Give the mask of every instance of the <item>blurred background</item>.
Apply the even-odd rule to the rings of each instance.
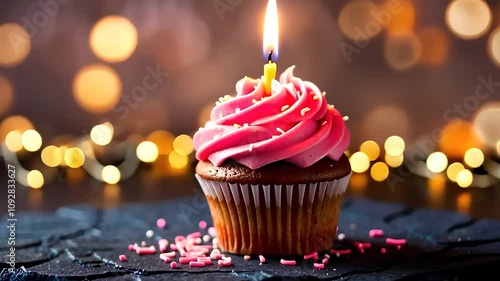
[[[236,82],[245,76],[260,77],[265,60],[262,51],[262,31],[267,0],[182,0],[143,1],[1,0],[0,5],[0,135],[3,162],[15,167],[19,210],[50,210],[69,203],[91,203],[108,208],[129,201],[157,200],[199,193],[193,174],[194,155],[191,136],[207,119],[211,109],[220,96],[234,93]],[[437,1],[411,0],[364,0],[322,1],[278,0],[280,39],[278,74],[294,64],[297,77],[316,83],[343,115],[349,116],[347,123],[353,135],[348,153],[354,173],[349,191],[351,195],[403,203],[415,207],[430,207],[456,210],[476,216],[500,217],[500,208],[495,200],[499,196],[500,164],[500,1],[466,0]],[[0,199],[6,201],[7,193],[1,192]],[[7,170],[1,173],[7,182]]]

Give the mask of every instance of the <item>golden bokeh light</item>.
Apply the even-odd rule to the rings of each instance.
[[[22,135],[19,131],[15,130],[13,130],[7,134],[4,140],[6,146],[8,150],[13,151],[11,152],[16,152],[20,151],[23,147],[22,142]]]
[[[84,109],[92,113],[103,113],[112,109],[118,102],[120,98],[122,90],[122,83],[117,73],[109,66],[101,64],[91,64],[93,65],[88,65],[78,71],[73,82],[73,94],[78,105]]]
[[[90,133],[90,137],[93,142],[98,145],[104,146],[110,143],[112,140],[114,133],[114,128],[111,123],[107,122],[105,122],[105,123],[97,125],[92,128]]]
[[[84,164],[85,160],[85,155],[81,149],[77,147],[70,147],[72,148],[67,148],[64,152],[64,161],[67,166],[71,168],[78,168],[82,166]]]
[[[28,151],[33,152],[37,151],[41,148],[42,144],[42,138],[40,134],[35,130],[30,129],[22,133],[22,137],[21,139],[23,147]]]
[[[18,24],[14,23],[6,23],[0,26],[0,66],[8,68],[14,67],[16,66],[25,60],[29,53],[31,48],[31,40],[29,34],[24,27]]]
[[[172,168],[177,169],[181,169],[186,168],[189,162],[188,156],[181,154],[180,154],[175,151],[173,151],[169,154],[168,159],[169,163]]]
[[[103,181],[109,184],[115,184],[119,182],[121,178],[121,173],[119,169],[115,166],[111,165],[106,165],[102,170],[101,176],[102,176]]]
[[[500,102],[490,102],[480,107],[476,112],[473,117],[473,121],[472,121],[475,131],[482,143],[483,143],[492,149],[496,149],[496,145],[500,137],[500,131],[498,128],[498,120],[500,120]]]
[[[418,37],[412,32],[408,33],[400,34],[392,34],[388,36],[385,40],[384,45],[384,56],[389,66],[394,69],[400,71],[404,71],[409,69],[416,65],[420,59],[422,55],[422,45]]]
[[[451,158],[455,158],[457,159],[462,158],[465,152],[469,149],[473,147],[479,147],[481,144],[480,138],[478,136],[475,129],[471,122],[463,119],[455,119],[443,126],[441,133],[440,133],[438,143],[439,150],[443,152]]]
[[[349,158],[351,166],[352,171],[356,173],[362,173],[368,170],[370,166],[370,161],[368,156],[363,152],[358,151],[351,155],[351,157]]]
[[[377,162],[371,167],[370,174],[372,178],[376,181],[380,182],[385,180],[388,178],[389,174],[389,169],[387,165],[383,162]]]
[[[193,142],[192,138],[188,135],[184,134],[181,134],[174,139],[173,144],[173,149],[179,154],[187,156],[193,152]]]
[[[399,12],[390,14],[390,20],[388,20],[387,31],[392,34],[405,34],[412,31],[415,25],[415,8],[411,0],[400,0],[396,3],[398,3],[398,8]],[[386,0],[385,6],[389,7],[395,2],[392,0]]]
[[[62,153],[61,149],[58,147],[53,145],[49,145],[42,150],[41,155],[41,159],[43,163],[47,166],[52,167],[56,167],[61,164],[63,154]]]
[[[448,163],[448,159],[446,155],[442,152],[438,151],[439,152],[434,152],[429,155],[426,161],[427,168],[432,172],[437,173],[443,172],[447,167]]]
[[[144,141],[140,143],[139,144],[136,149],[136,154],[139,159],[143,162],[144,162],[148,163],[153,162],[158,158],[159,152],[158,148],[155,143],[154,143],[150,141]]]
[[[33,124],[25,117],[20,115],[15,115],[9,117],[2,121],[0,125],[0,140],[3,140],[10,131],[16,130],[22,133],[27,130],[32,129],[34,128]]]
[[[485,158],[484,154],[483,154],[482,150],[481,150],[477,148],[472,148],[468,150],[467,150],[465,154],[464,155],[464,161],[469,167],[474,168],[480,167],[484,162]]]
[[[158,153],[161,155],[168,155],[172,150],[173,152],[173,147],[174,135],[171,133],[167,131],[163,130],[156,130],[148,135],[146,139],[148,141],[152,142],[156,145],[158,149]]]
[[[389,167],[396,168],[402,165],[402,164],[404,160],[404,154],[396,155],[398,156],[393,156],[389,154],[386,153],[384,157],[384,159],[386,163]]]
[[[455,182],[457,181],[457,177],[459,172],[465,169],[464,165],[462,163],[458,162],[454,162],[448,166],[446,173],[447,173],[447,177],[452,181]]]
[[[471,204],[471,194],[468,192],[462,192],[457,198],[457,210],[460,212],[465,213],[469,213]]]
[[[487,45],[488,53],[491,59],[496,65],[500,67],[500,26],[498,26],[489,36],[489,37]]]
[[[342,33],[348,38],[356,42],[362,42],[367,41],[381,33],[382,29],[385,27],[374,18],[373,14],[378,12],[379,8],[376,4],[369,0],[355,0],[349,2],[343,6],[338,16],[338,25]]]
[[[405,149],[405,143],[403,139],[399,136],[394,135],[387,138],[384,144],[384,148],[386,152],[386,154],[393,156],[398,156],[403,154]]]
[[[42,173],[40,171],[36,170],[32,170],[28,172],[27,177],[27,181],[28,185],[32,188],[37,189],[41,188],[44,184],[44,177]]]
[[[113,15],[111,16],[107,16],[99,20],[92,28],[89,39],[90,46],[95,55],[104,61],[112,63],[121,62],[127,59],[132,55],[136,48],[138,39],[137,29],[127,18],[120,16]]]
[[[363,152],[369,157],[370,161],[373,161],[377,159],[380,155],[380,148],[378,144],[375,141],[370,140],[363,142],[360,146],[359,150],[362,152]]]
[[[7,112],[11,107],[13,103],[14,99],[14,95],[13,88],[11,84],[7,78],[3,75],[0,74],[0,115],[1,115]]]
[[[432,67],[440,66],[444,64],[448,58],[450,50],[450,44],[448,36],[443,30],[437,27],[433,26],[429,26],[418,30],[416,33],[421,43],[422,47],[422,54],[420,59],[420,63]]]
[[[457,174],[456,181],[459,186],[463,188],[467,188],[468,187],[472,184],[473,180],[473,175],[471,171],[466,169],[464,169]]]
[[[351,192],[353,191],[358,194],[361,195],[365,190],[367,186],[368,182],[368,175],[365,173],[357,174],[359,173],[353,173],[349,182],[349,189]]]
[[[486,2],[482,0],[454,0],[449,3],[445,14],[447,27],[458,37],[469,40],[478,38],[484,35],[490,28],[492,21],[492,11]]]

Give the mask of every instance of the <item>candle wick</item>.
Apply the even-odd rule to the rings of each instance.
[[[271,63],[272,63],[272,57],[273,51],[272,49],[269,53],[268,58],[268,62]]]

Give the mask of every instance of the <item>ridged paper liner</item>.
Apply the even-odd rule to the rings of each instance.
[[[304,184],[279,185],[245,184],[211,181],[195,175],[199,182],[209,204],[212,217],[221,249],[230,253],[241,254],[290,255],[301,255],[317,251],[327,250],[334,242],[338,217],[343,197],[347,187],[351,174],[337,180]]]

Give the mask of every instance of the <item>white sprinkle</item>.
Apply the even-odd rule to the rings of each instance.
[[[216,249],[213,249],[210,254],[210,258],[212,259],[216,259],[216,255],[220,254],[220,250]]]
[[[218,238],[213,238],[212,243],[214,247],[214,248],[218,248],[218,242]],[[215,247],[216,245],[217,247]]]
[[[322,92],[322,96],[325,97],[326,96],[326,92]]]
[[[257,102],[256,98],[255,100],[254,98],[252,101],[253,104],[256,104]]]
[[[244,127],[248,127],[250,125],[248,123],[244,123],[243,126]]]
[[[325,258],[330,259],[330,255],[325,253],[324,256]]]
[[[327,106],[330,108],[334,108],[334,105],[330,104]]]
[[[328,123],[326,122],[328,121],[324,120],[321,125],[322,126],[326,125]]]
[[[208,231],[208,234],[212,237],[216,237],[216,229],[213,227],[209,227],[207,231]]]
[[[249,146],[249,151],[252,152],[253,148],[253,146],[255,145],[251,144]]]
[[[195,239],[195,244],[197,244],[197,245],[202,243],[202,239],[198,237],[198,238]]]
[[[204,243],[205,242],[206,243],[210,241],[211,238],[210,235],[206,234],[208,235],[204,235],[202,239]]]
[[[235,111],[236,112],[240,112],[242,110],[240,108],[236,108]]]
[[[282,134],[285,134],[285,131],[282,129],[278,127],[275,129]]]
[[[146,232],[146,237],[151,238],[154,236],[154,231],[153,230],[149,230],[147,231]]]
[[[340,257],[340,253],[337,252],[336,255],[336,257]]]
[[[291,106],[287,105],[284,105],[281,109],[282,112],[286,110]]]
[[[345,239],[346,235],[344,233],[340,233],[339,235],[338,233],[338,240],[341,241]]]
[[[305,113],[311,110],[310,109],[309,107],[307,107],[303,108],[300,112],[301,116],[305,116]]]
[[[145,241],[142,241],[141,243],[141,247],[146,247],[146,245],[147,245]]]
[[[344,116],[342,119],[345,121],[348,121],[349,119],[349,117],[348,116]]]
[[[234,126],[236,128],[241,128],[241,125],[235,123]]]
[[[217,100],[215,104],[218,105],[220,105],[222,103],[218,101]]]

